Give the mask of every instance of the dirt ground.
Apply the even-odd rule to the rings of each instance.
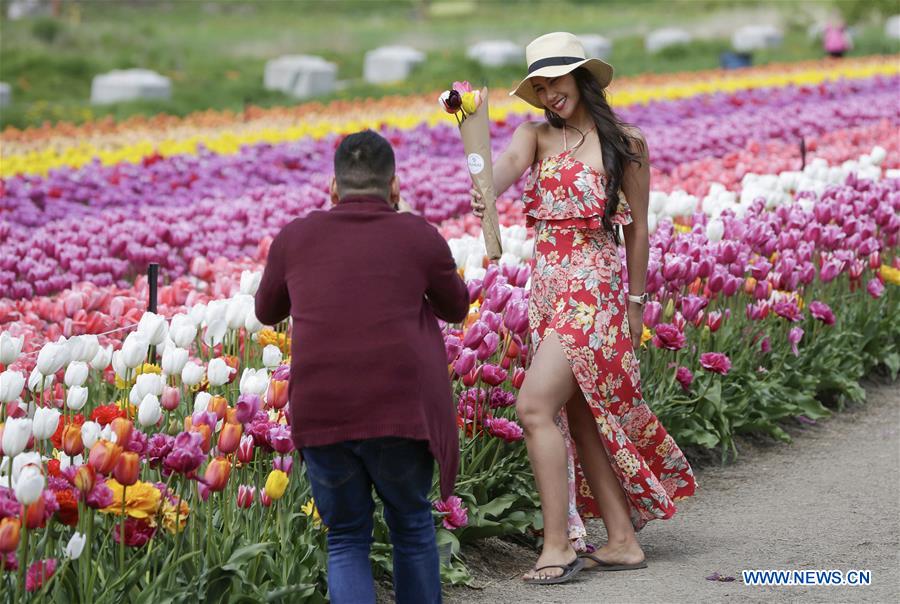
[[[698,602],[749,601],[790,602],[900,602],[900,420],[900,384],[882,385],[867,383],[868,403],[850,408],[828,420],[791,430],[795,442],[789,444],[742,440],[739,460],[725,467],[713,465],[697,468],[700,489],[696,496],[679,504],[679,512],[672,520],[651,522],[639,535],[648,560],[647,570],[608,573],[584,572],[571,583],[558,586],[525,586],[518,578],[535,559],[534,550],[495,538],[464,549],[479,588],[447,588],[445,601],[451,604],[553,603]],[[759,587],[743,585],[740,571],[756,569],[870,569],[871,586],[799,586]],[[605,535],[601,521],[590,521],[590,541],[603,543]],[[736,579],[731,582],[706,580],[715,573]]]

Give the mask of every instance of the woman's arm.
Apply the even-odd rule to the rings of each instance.
[[[514,183],[519,179],[534,162],[537,146],[537,124],[530,122],[524,122],[517,127],[508,146],[493,163],[494,193],[499,197]],[[484,209],[480,194],[473,186],[472,193],[472,205],[474,214],[480,217]]]
[[[636,130],[631,133],[635,140],[631,143],[631,150],[640,156],[641,165],[631,162],[625,167],[622,190],[630,206],[633,222],[623,227],[625,239],[626,259],[629,284],[628,290],[631,295],[640,295],[645,292],[649,251],[649,239],[647,219],[648,215],[650,183],[650,161],[646,142],[640,132]],[[628,301],[628,314],[632,340],[635,350],[639,347],[643,326],[642,318],[643,308],[640,304]]]

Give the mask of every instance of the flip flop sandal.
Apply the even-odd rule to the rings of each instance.
[[[579,559],[589,559],[596,563],[597,565],[585,568],[586,571],[621,571],[642,569],[647,567],[646,559],[640,562],[631,564],[610,563],[605,561],[590,553],[579,554]]]
[[[524,583],[539,585],[549,585],[565,583],[570,580],[584,568],[584,561],[579,557],[575,557],[577,558],[567,565],[549,565],[534,569],[534,572],[539,572],[545,569],[554,568],[559,568],[563,570],[562,574],[558,576],[539,579],[541,578],[524,579]]]

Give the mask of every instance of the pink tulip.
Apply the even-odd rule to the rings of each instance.
[[[798,345],[803,336],[804,331],[801,327],[795,327],[790,329],[788,335],[788,340],[791,346],[791,350],[795,356],[799,355]]]
[[[447,530],[452,530],[466,526],[468,522],[467,512],[460,498],[456,496],[450,496],[447,500],[433,503],[435,510],[444,516],[443,525]]]
[[[819,301],[812,301],[808,306],[811,316],[819,320],[826,325],[834,325],[835,321],[835,317],[832,311],[828,305]]]
[[[474,350],[478,348],[486,335],[491,332],[487,324],[479,320],[472,324],[464,334],[463,343],[464,347]]]
[[[237,508],[247,509],[251,507],[255,498],[256,488],[253,486],[243,485],[239,485],[237,493]]]
[[[698,296],[689,295],[681,299],[681,311],[686,321],[690,322],[694,321],[699,315],[702,310],[708,305],[708,299]]]
[[[684,347],[686,339],[682,330],[672,324],[660,324],[656,326],[655,333],[653,337],[653,344],[658,348],[676,351]]]
[[[508,371],[494,365],[488,364],[483,366],[481,376],[482,380],[486,383],[492,386],[497,386],[505,381],[508,376]]]
[[[677,368],[676,375],[676,380],[680,383],[682,387],[685,391],[689,391],[694,378],[693,373],[687,368],[682,366]]]
[[[177,408],[180,402],[181,395],[179,388],[167,386],[164,388],[162,396],[160,400],[161,406],[168,411],[172,411]]]
[[[723,353],[707,352],[700,355],[700,363],[703,368],[711,372],[718,373],[723,375],[727,374],[731,367],[731,362],[728,356]]]
[[[477,359],[474,351],[468,348],[464,348],[460,353],[453,365],[454,372],[459,376],[463,376],[471,372],[475,365]]]

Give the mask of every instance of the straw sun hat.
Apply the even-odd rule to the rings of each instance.
[[[586,58],[584,48],[581,42],[575,35],[565,32],[554,32],[536,38],[526,48],[526,60],[528,64],[528,74],[510,94],[518,96],[530,104],[540,109],[545,109],[533,89],[531,78],[537,76],[551,78],[567,74],[579,67],[584,67],[594,76],[601,87],[606,88],[614,75],[612,66],[597,58]]]

